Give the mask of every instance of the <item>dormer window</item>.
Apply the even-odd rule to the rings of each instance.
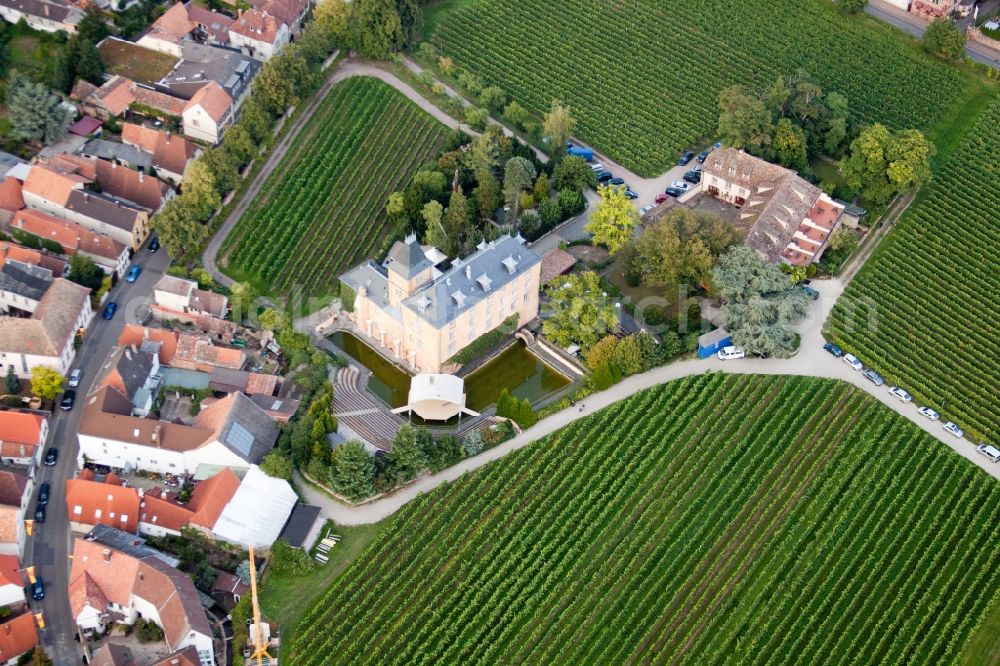
[[[476,281],[484,291],[489,291],[491,287],[492,281],[485,273],[476,278]]]
[[[460,291],[456,291],[451,294],[452,297],[459,308],[464,307],[466,296],[465,298],[465,294]]]
[[[735,175],[736,171],[736,169],[735,167],[731,167],[728,169],[728,173],[731,175]]]
[[[423,294],[418,300],[417,304],[420,311],[422,313],[426,312],[427,308],[431,305],[432,301],[426,294]]]
[[[502,261],[503,265],[507,270],[510,275],[514,274],[516,270],[518,262],[514,257],[510,255]]]

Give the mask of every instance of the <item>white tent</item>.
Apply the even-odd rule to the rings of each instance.
[[[213,527],[213,532],[218,538],[234,543],[269,549],[282,531],[297,501],[297,496],[286,480],[270,477],[253,464],[248,470],[239,487]]]
[[[445,421],[461,413],[472,416],[478,416],[478,413],[465,407],[464,380],[454,375],[425,373],[417,375],[411,379],[407,405],[393,410],[394,413],[415,413],[423,419]]]

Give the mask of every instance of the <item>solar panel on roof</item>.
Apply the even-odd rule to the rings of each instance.
[[[229,445],[245,456],[249,457],[254,440],[253,435],[244,427],[238,423],[232,423],[226,440]]]
[[[243,74],[248,69],[249,65],[249,61],[243,60],[238,65],[235,70],[237,74]]]

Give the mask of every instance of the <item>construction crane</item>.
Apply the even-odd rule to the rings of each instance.
[[[264,638],[263,634],[261,613],[258,601],[256,571],[253,545],[249,549],[249,562],[252,604],[253,612],[253,626],[251,639],[253,646],[253,652],[250,657],[251,663],[255,663],[259,666],[269,665],[277,663],[267,651],[268,643]]]

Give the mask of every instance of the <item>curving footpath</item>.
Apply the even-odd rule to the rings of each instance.
[[[804,375],[843,380],[866,392],[996,478],[1000,479],[1000,465],[991,463],[975,451],[975,445],[968,440],[955,438],[943,430],[940,422],[932,422],[917,414],[917,404],[904,404],[888,393],[888,386],[877,387],[843,362],[823,350],[822,325],[844,287],[839,280],[813,281],[822,296],[813,303],[809,314],[797,328],[802,340],[799,354],[789,359],[746,359],[735,361],[720,361],[716,358],[683,361],[659,367],[645,373],[633,376],[602,392],[591,395],[583,401],[584,408],[574,407],[555,413],[508,441],[441,472],[423,477],[390,495],[362,505],[350,506],[336,501],[307,485],[300,482],[300,488],[307,502],[321,507],[323,516],[343,525],[353,525],[373,523],[388,517],[416,497],[521,448],[573,422],[643,390],[682,377],[709,372],[774,375]]]

